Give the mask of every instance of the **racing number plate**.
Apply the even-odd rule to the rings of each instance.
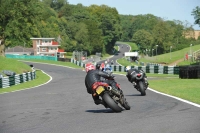
[[[96,92],[98,95],[102,93],[104,90],[105,89],[101,86],[99,86],[96,90]]]

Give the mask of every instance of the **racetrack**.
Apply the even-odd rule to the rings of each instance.
[[[124,53],[127,52],[131,51],[130,50],[130,47],[128,45],[120,43],[121,42],[116,43],[116,46],[118,46],[119,50],[115,55],[109,58],[109,65],[110,63],[113,59],[113,65],[120,65],[117,61],[117,59],[119,59],[123,57],[124,57]],[[98,62],[100,64],[108,60],[106,59],[104,60],[102,60]]]
[[[0,133],[95,133],[123,133],[169,133],[200,133],[200,108],[194,106],[163,95],[158,94],[147,89],[147,96],[140,96],[140,93],[134,89],[125,76],[116,75],[116,80],[121,86],[127,100],[131,106],[131,110],[120,112],[122,113],[114,113],[109,109],[105,109],[104,106],[94,104],[91,96],[86,91],[84,83],[84,78],[86,73],[82,70],[44,64],[32,63],[36,69],[41,69],[52,77],[52,81],[45,85],[31,89],[9,93],[4,94],[0,94]]]

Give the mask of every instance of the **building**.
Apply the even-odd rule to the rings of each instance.
[[[64,53],[66,53],[63,49],[59,49],[59,45],[60,46],[58,42],[54,40],[56,39],[54,38],[29,38],[32,40],[33,44],[34,55],[38,55],[53,56],[58,56],[60,58],[64,58]]]
[[[22,55],[33,55],[34,53],[34,52],[33,48],[27,48],[20,46],[14,46],[16,47],[8,48],[10,47],[6,48],[5,53],[6,54]]]
[[[199,36],[200,38],[200,30],[193,30],[195,31],[190,31],[184,32],[184,36],[187,38],[195,38],[197,40]]]

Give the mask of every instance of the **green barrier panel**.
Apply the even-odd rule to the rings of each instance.
[[[117,66],[114,66],[114,71],[118,70],[117,69]]]
[[[0,87],[1,89],[3,85],[2,84],[2,79],[0,77]]]
[[[146,73],[150,73],[150,66],[146,66]]]
[[[179,74],[179,67],[174,67],[174,74]]]
[[[154,66],[154,73],[158,73],[159,71],[159,66]]]
[[[168,74],[168,66],[164,66],[163,71],[164,74]]]
[[[18,75],[20,76],[20,83],[21,83],[25,82],[23,80],[23,74]]]
[[[31,80],[33,80],[33,76],[32,72],[30,72]]]
[[[122,66],[119,66],[119,72],[121,72],[122,68]]]
[[[46,56],[32,55],[18,55],[6,54],[6,56],[5,54],[6,58],[11,58],[24,59],[36,59],[49,60],[57,61],[57,57],[55,56]]]
[[[29,81],[28,73],[26,73],[26,81]]]
[[[9,77],[9,82],[10,86],[15,84],[15,76],[9,76],[8,79]]]
[[[140,66],[139,65],[138,70],[142,70],[142,67]]]

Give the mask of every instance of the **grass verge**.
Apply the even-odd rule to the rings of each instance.
[[[20,84],[12,86],[8,88],[0,88],[0,94],[4,93],[9,92],[20,90],[22,90],[28,88],[34,87],[45,83],[50,80],[50,77],[42,72],[41,70],[36,70],[36,79]]]
[[[52,64],[65,66],[69,67],[78,68],[83,68],[79,66],[77,66],[77,65],[70,62],[54,61],[42,60],[31,60],[21,59],[20,60],[24,61],[28,61],[32,62],[30,61],[34,62],[43,63]],[[15,59],[18,60],[20,59]]]
[[[200,104],[200,94],[199,83],[199,79],[181,79],[180,80],[179,75],[175,75],[169,74],[171,75],[163,74],[154,74],[146,73],[147,77],[150,78],[155,78],[152,80],[148,80],[150,85],[148,86],[151,88],[160,92],[174,96],[190,101],[194,103]],[[116,72],[113,74],[124,74],[125,76],[125,72]],[[127,81],[128,83],[128,80]]]

